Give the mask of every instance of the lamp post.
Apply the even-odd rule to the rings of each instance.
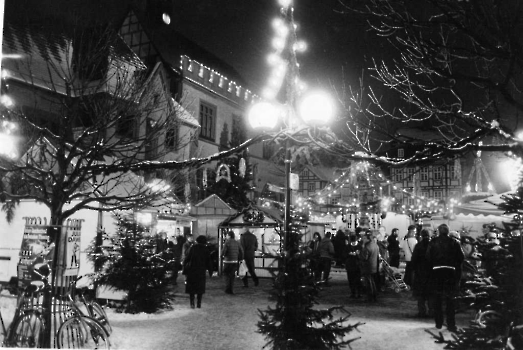
[[[317,145],[325,142],[325,137],[322,142],[314,139],[318,136],[317,130],[319,126],[328,123],[334,113],[334,104],[331,98],[323,91],[310,91],[302,94],[303,89],[299,80],[299,65],[297,61],[297,52],[301,52],[306,48],[305,44],[297,39],[292,0],[277,0],[281,7],[280,12],[281,17],[274,20],[275,37],[272,42],[274,51],[267,59],[272,66],[272,71],[269,75],[268,84],[262,92],[264,100],[254,104],[248,112],[248,118],[251,126],[256,129],[273,130],[280,121],[281,123],[280,131],[275,133],[274,139],[283,139],[284,149],[285,184],[285,200],[283,252],[287,251],[288,237],[290,231],[291,181],[291,143],[305,145],[312,143]],[[285,104],[278,103],[278,96],[284,96]],[[279,93],[283,86],[283,94]]]
[[[292,163],[291,145],[292,141],[302,144],[315,143],[314,138],[310,132],[311,129],[316,129],[323,125],[328,124],[333,117],[334,113],[334,104],[332,99],[329,95],[322,91],[311,91],[298,98],[296,106],[289,104],[283,105],[273,102],[262,101],[252,105],[248,113],[249,122],[253,128],[267,132],[275,129],[279,122],[284,122],[280,131],[275,133],[274,139],[283,138],[284,146],[285,203],[284,220],[283,252],[286,251],[291,222],[290,213],[292,192],[291,187],[291,161]]]

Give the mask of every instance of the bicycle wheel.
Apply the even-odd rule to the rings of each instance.
[[[88,316],[78,315],[65,320],[60,327],[56,335],[56,347],[63,349],[110,349],[109,336],[104,327],[96,320]]]
[[[106,313],[100,305],[95,301],[91,301],[88,305],[89,315],[99,321],[106,330],[109,335],[112,333],[112,328],[109,321]]]
[[[45,322],[41,314],[36,311],[28,311],[14,320],[12,325],[9,328],[8,333],[3,344],[7,347],[38,348],[43,347],[43,343],[45,332]]]

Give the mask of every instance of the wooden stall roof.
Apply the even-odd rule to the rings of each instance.
[[[200,216],[204,215],[211,216],[225,216],[234,215],[238,212],[232,208],[226,203],[218,196],[216,194],[212,194],[198,203],[194,205],[191,209],[191,215]]]

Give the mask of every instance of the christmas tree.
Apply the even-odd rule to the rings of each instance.
[[[117,290],[127,292],[125,307],[123,311],[127,313],[137,313],[142,312],[151,313],[161,309],[170,308],[170,301],[174,298],[168,286],[168,276],[169,262],[162,258],[161,253],[157,253],[157,240],[161,237],[151,236],[146,228],[132,220],[117,215],[118,230],[115,237],[105,236],[105,240],[111,242],[109,247],[100,245],[95,242],[88,248],[89,258],[100,270],[94,274],[96,283],[110,286]]]
[[[269,346],[274,350],[309,349],[341,349],[358,338],[343,340],[344,336],[362,324],[360,323],[353,325],[346,323],[350,315],[342,306],[331,307],[327,309],[314,309],[320,292],[319,285],[315,282],[313,274],[308,267],[308,253],[306,248],[301,245],[302,235],[298,218],[293,216],[293,221],[290,226],[290,230],[285,238],[284,254],[273,256],[280,261],[278,274],[274,276],[274,286],[271,292],[270,299],[276,302],[276,308],[269,307],[266,311],[259,310],[260,320],[258,324],[259,332],[265,335],[268,342],[265,347]],[[344,313],[342,317],[333,317],[336,312]]]
[[[497,206],[508,214],[515,214],[513,222],[505,225],[505,229],[492,232],[490,239],[478,238],[476,248],[481,256],[481,269],[472,279],[463,283],[463,289],[461,299],[472,301],[469,306],[476,310],[489,311],[480,317],[481,313],[477,313],[470,326],[460,330],[451,341],[444,338],[441,333],[434,335],[438,342],[446,343],[446,349],[512,349],[506,345],[510,336],[513,349],[523,348],[523,336],[511,333],[512,327],[523,323],[523,268],[523,240],[521,234],[521,230],[523,222],[523,187],[519,187],[515,194],[501,196],[505,201]]]

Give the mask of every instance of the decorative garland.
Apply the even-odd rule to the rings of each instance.
[[[253,209],[251,209],[246,211],[243,215],[243,221],[249,223],[261,223],[263,222],[265,217],[263,213],[263,212]]]

